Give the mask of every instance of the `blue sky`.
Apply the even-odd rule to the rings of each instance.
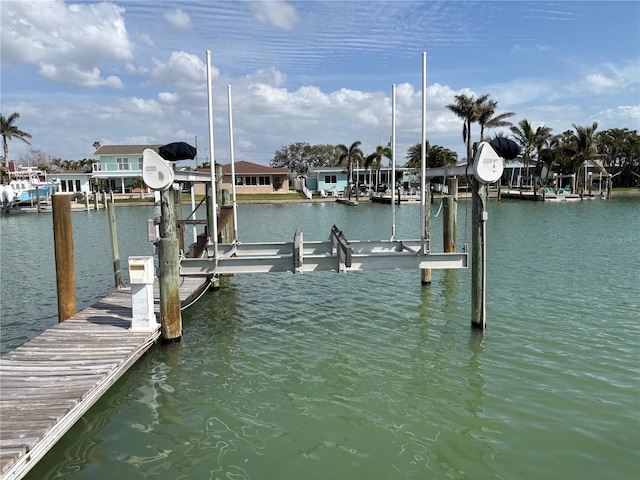
[[[397,157],[402,163],[407,147],[421,140],[422,52],[427,52],[427,135],[430,142],[464,154],[461,121],[445,108],[460,93],[478,96],[486,93],[498,103],[498,112],[512,111],[514,124],[525,118],[535,126],[546,124],[556,133],[597,121],[601,130],[612,128],[640,129],[640,2],[448,1],[258,1],[88,2],[3,0],[0,4],[2,56],[0,109],[4,116],[19,111],[18,127],[32,134],[31,147],[15,139],[9,143],[10,159],[17,160],[32,148],[62,159],[92,158],[94,140],[106,144],[194,142],[197,135],[200,162],[209,157],[205,50],[210,50],[213,72],[215,159],[224,164],[230,160],[226,85],[232,88],[235,159],[268,164],[277,149],[294,142],[349,144],[359,139],[366,154],[389,141],[391,130],[391,88],[396,83],[396,113]]]

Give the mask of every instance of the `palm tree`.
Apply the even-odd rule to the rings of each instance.
[[[447,105],[447,108],[463,120],[462,138],[467,148],[467,162],[471,162],[472,156],[471,129],[471,124],[477,120],[477,104],[485,101],[488,96],[484,95],[478,99],[476,99],[472,96],[467,96],[463,94],[455,95],[456,103]]]
[[[431,146],[427,140],[426,145],[426,149],[427,163],[429,167],[443,167],[456,165],[457,161],[457,153],[443,147],[437,145]],[[406,157],[407,161],[404,167],[414,168],[418,168],[421,166],[422,156],[422,143],[420,141],[408,148]]]
[[[376,151],[367,156],[365,159],[364,165],[365,169],[369,169],[374,168],[376,171],[376,186],[379,182],[379,174],[382,164],[383,156],[390,160],[392,159],[392,152],[390,146],[383,146],[379,145],[376,147]]]
[[[552,129],[543,125],[539,127],[534,131],[531,123],[528,120],[524,119],[519,122],[518,126],[511,126],[510,129],[515,140],[522,148],[522,156],[525,167],[525,176],[528,176],[529,172],[529,167],[533,154],[534,150],[540,146],[546,144],[552,137]]]
[[[348,148],[346,145],[340,144],[336,146],[336,150],[340,153],[336,166],[343,167],[348,167],[349,177],[349,183],[352,183],[352,163],[355,161],[364,161],[364,155],[361,149],[360,150],[361,141],[354,141]],[[351,190],[351,185],[348,185],[348,194],[350,200]],[[356,184],[356,200],[358,197],[358,189]]]
[[[571,173],[578,173],[580,169],[587,161],[594,160],[599,158],[595,133],[598,127],[598,123],[594,121],[591,127],[580,126],[571,124],[575,131],[569,138],[569,143],[564,145],[565,151],[568,155],[570,169]],[[586,175],[584,184],[586,188],[587,182]]]
[[[3,166],[7,166],[9,161],[8,152],[8,141],[14,138],[18,138],[30,146],[30,142],[25,139],[32,138],[32,135],[19,129],[14,123],[20,116],[16,111],[7,117],[0,114],[0,131],[2,136],[4,157],[3,160]]]
[[[484,141],[484,128],[512,127],[512,123],[506,119],[515,115],[515,112],[507,112],[496,115],[495,111],[497,107],[497,101],[491,100],[485,95],[476,100],[477,118],[476,120],[481,129],[480,134],[480,142]]]

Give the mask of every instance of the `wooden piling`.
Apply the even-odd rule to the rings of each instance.
[[[73,248],[73,236],[71,212],[71,194],[54,194],[52,197],[52,209],[55,257],[57,290],[58,302],[58,311],[59,323],[76,314],[75,283],[75,278]]]
[[[98,197],[99,193],[96,189],[96,191],[94,191],[94,209],[97,210],[98,210],[99,206],[99,201]]]
[[[164,342],[180,342],[182,334],[182,324],[180,304],[179,243],[177,233],[177,225],[173,189],[161,193],[161,237],[158,242],[160,301],[161,335]]]
[[[36,195],[36,199],[37,211],[39,213],[41,213],[41,209],[40,196],[39,187],[36,187],[35,191]]]
[[[118,289],[125,287],[121,277],[121,270],[117,232],[115,213],[115,206],[113,202],[109,202],[107,205],[107,209],[109,226],[112,251],[113,268],[114,276],[115,288]]]
[[[443,211],[443,244],[445,253],[451,253],[456,251],[456,233],[457,211],[458,187],[458,179],[454,177],[447,178],[448,193],[444,200]]]
[[[471,260],[472,268],[472,282],[471,289],[472,296],[471,300],[472,314],[471,324],[473,328],[484,330],[486,323],[485,292],[486,256],[486,243],[485,245],[486,234],[485,230],[486,224],[486,213],[485,208],[487,187],[475,178],[475,177],[471,179],[472,195],[472,256]]]

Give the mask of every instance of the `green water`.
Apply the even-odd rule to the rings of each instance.
[[[470,270],[433,271],[433,285],[422,288],[418,271],[245,275],[230,279],[183,314],[184,338],[179,346],[153,348],[59,443],[27,478],[413,479],[484,478],[513,479],[636,479],[640,477],[640,334],[639,319],[640,241],[639,197],[557,204],[506,202],[489,204],[487,330],[483,335],[470,329]],[[296,227],[302,228],[306,240],[326,239],[334,222],[350,239],[389,239],[390,206],[374,205],[297,204],[242,206],[238,216],[241,241],[291,240]],[[397,210],[397,237],[419,238],[419,206],[403,205]],[[465,241],[471,212],[462,201],[458,218],[459,246]],[[118,223],[144,221],[149,211],[128,208],[126,214],[118,210]],[[433,219],[434,251],[439,248],[440,218]],[[5,230],[3,226],[2,261],[5,272]]]

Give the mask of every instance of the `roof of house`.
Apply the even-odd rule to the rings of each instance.
[[[273,168],[266,166],[246,161],[237,161],[235,164],[235,174],[242,174],[288,174],[289,170],[286,168]],[[223,174],[230,175],[231,173],[231,164],[224,164],[222,167]]]
[[[143,151],[148,148],[153,150],[157,152],[159,148],[164,145],[104,145],[99,148],[95,153],[95,155],[142,155]]]

